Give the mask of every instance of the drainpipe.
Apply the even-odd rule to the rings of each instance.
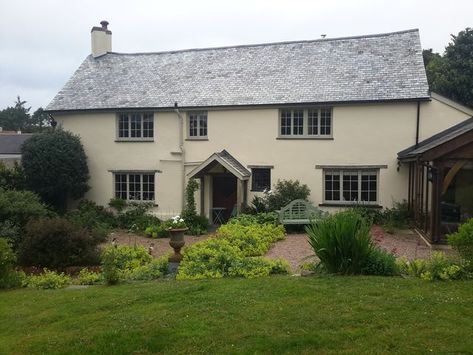
[[[415,146],[417,149],[419,142],[419,136],[420,118],[420,101],[417,101],[417,112],[416,127],[416,131]]]
[[[176,101],[174,104],[174,111],[177,115],[179,119],[179,147],[181,154],[181,167],[182,179],[181,183],[182,199],[182,209],[184,209],[185,203],[185,165],[184,166],[185,160],[184,137],[184,120],[178,108],[178,104]]]

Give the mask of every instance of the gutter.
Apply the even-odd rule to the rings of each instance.
[[[179,119],[179,148],[181,155],[181,169],[182,177],[181,181],[182,199],[181,198],[182,205],[182,209],[184,209],[185,203],[185,160],[184,137],[184,119],[181,114],[178,107],[178,103],[176,101],[174,104],[174,111],[177,115]]]
[[[417,101],[417,110],[416,127],[416,133],[415,144],[415,148],[417,148],[419,143],[419,138],[420,120],[420,101]]]

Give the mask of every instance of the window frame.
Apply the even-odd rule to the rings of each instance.
[[[113,196],[116,198],[121,198],[125,200],[129,202],[146,203],[154,203],[156,199],[156,172],[152,171],[114,171],[113,174]],[[130,198],[132,188],[130,189],[131,183],[135,186],[139,183],[139,192],[140,199]],[[152,199],[145,199],[143,198],[145,194],[152,194]],[[150,176],[153,178],[145,182],[145,176]],[[120,190],[117,190],[117,185],[121,183]],[[136,178],[139,175],[139,182],[137,184]],[[116,181],[118,176],[120,176],[120,182]],[[133,182],[131,182],[130,176],[133,176]],[[149,187],[146,190],[144,189],[145,185]],[[122,176],[126,176],[124,180],[122,180]],[[125,189],[123,189],[123,184],[125,184]],[[127,197],[123,198],[123,193]]]
[[[323,204],[328,205],[358,205],[375,206],[379,205],[379,176],[380,178],[379,169],[367,168],[362,169],[350,168],[351,169],[345,168],[328,168],[323,170],[323,179],[322,188]],[[358,197],[356,201],[343,200],[345,188],[344,190],[344,172],[352,175],[353,177],[356,172],[357,180],[357,193]],[[368,191],[368,195],[371,191],[371,189],[366,190],[362,190],[362,177],[376,175],[376,201],[362,201],[361,199],[363,191]],[[326,186],[327,175],[335,175],[336,173],[339,177],[339,200],[330,200],[326,199],[326,195],[327,191]],[[337,191],[332,189],[331,191]]]
[[[271,189],[271,172],[272,168],[270,167],[266,167],[262,166],[264,167],[252,167],[251,170],[251,190],[249,191],[256,192],[263,192],[268,189]],[[268,172],[269,179],[269,183],[267,187],[263,188],[255,188],[255,183],[254,185],[255,179],[255,173],[254,175],[255,170],[267,170]]]
[[[190,111],[187,115],[187,127],[186,131],[187,135],[187,140],[208,140],[208,111]],[[197,135],[191,135],[191,119],[195,114],[196,121],[196,125],[197,126],[193,127],[196,131]],[[203,128],[200,123],[202,123],[201,118],[204,114],[205,116],[205,127]],[[202,129],[205,129],[205,135],[202,135],[201,132]]]
[[[293,107],[283,108],[279,109],[278,118],[278,134],[277,139],[333,139],[333,107],[323,106],[317,107],[307,107],[301,108]],[[296,119],[294,113],[302,110],[303,114],[303,118],[302,133],[295,133],[295,121]],[[317,112],[317,123],[315,127],[312,125],[314,131],[316,131],[316,134],[309,134],[309,125],[310,121],[309,112]],[[329,125],[322,125],[322,112],[329,112]],[[321,134],[322,131],[327,129],[329,127],[330,134]],[[290,132],[290,134],[283,134],[283,126],[286,132]],[[284,114],[291,111],[290,117]],[[289,125],[287,125],[287,121],[289,118]],[[285,120],[283,124],[283,119]]]
[[[154,136],[155,123],[154,112],[148,112],[123,112],[117,113],[116,124],[116,141],[118,142],[122,141],[127,142],[154,142]],[[122,130],[122,119],[123,115],[127,117],[127,125],[126,129],[123,129],[127,134],[127,136],[120,136]],[[140,136],[138,137],[132,137],[133,132],[139,132]],[[136,121],[137,116],[139,116],[139,121]],[[151,124],[151,127],[148,126]],[[148,135],[151,133],[151,136]],[[135,127],[138,126],[139,128]]]

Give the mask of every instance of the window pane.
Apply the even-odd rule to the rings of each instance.
[[[291,111],[289,110],[285,110],[281,111],[281,135],[291,135],[291,117],[292,119]]]
[[[308,113],[308,135],[318,135],[318,110],[309,110]]]
[[[141,137],[141,122],[142,118],[140,114],[132,114],[130,118],[130,136],[133,138],[137,138]]]
[[[358,201],[358,172],[344,172],[343,175],[343,200],[346,201]]]
[[[115,196],[116,198],[127,199],[127,175],[125,174],[115,174]]]
[[[191,114],[189,117],[189,135],[190,137],[194,137],[198,136],[198,128],[197,130],[198,124],[197,117],[195,114]]]
[[[131,200],[141,200],[141,175],[137,174],[130,174],[128,175],[129,181],[129,194],[128,198]]]
[[[293,115],[293,135],[302,135],[303,133],[303,110],[294,110]]]
[[[152,138],[154,135],[154,125],[153,114],[148,113],[143,115],[143,137],[148,138]]]
[[[271,187],[270,174],[270,169],[268,168],[256,168],[252,169],[252,191],[263,191],[266,189],[270,189]]]
[[[205,113],[203,113],[198,116],[199,118],[199,135],[202,137],[206,137],[207,135],[207,114]]]
[[[337,172],[326,172],[325,175],[325,200],[330,201],[339,201],[340,199],[340,174]]]
[[[119,117],[119,127],[118,131],[119,135],[119,138],[125,138],[129,137],[129,119],[127,114],[121,114]]]
[[[363,172],[361,178],[361,201],[368,202],[376,202],[377,200],[377,176],[376,172]]]
[[[331,109],[329,108],[325,108],[320,110],[320,134],[323,135],[331,135]]]
[[[154,200],[154,192],[155,188],[154,181],[154,174],[143,174],[143,200],[150,201]]]

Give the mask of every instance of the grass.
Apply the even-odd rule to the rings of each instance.
[[[133,284],[112,287],[98,286],[85,289],[70,289],[51,291],[17,290],[0,293],[0,354],[30,354],[75,354],[226,353],[403,353],[468,353],[473,349],[471,326],[473,322],[473,281],[431,283],[415,279],[372,277],[328,277],[277,277],[258,279],[233,279],[180,282],[167,281]]]

